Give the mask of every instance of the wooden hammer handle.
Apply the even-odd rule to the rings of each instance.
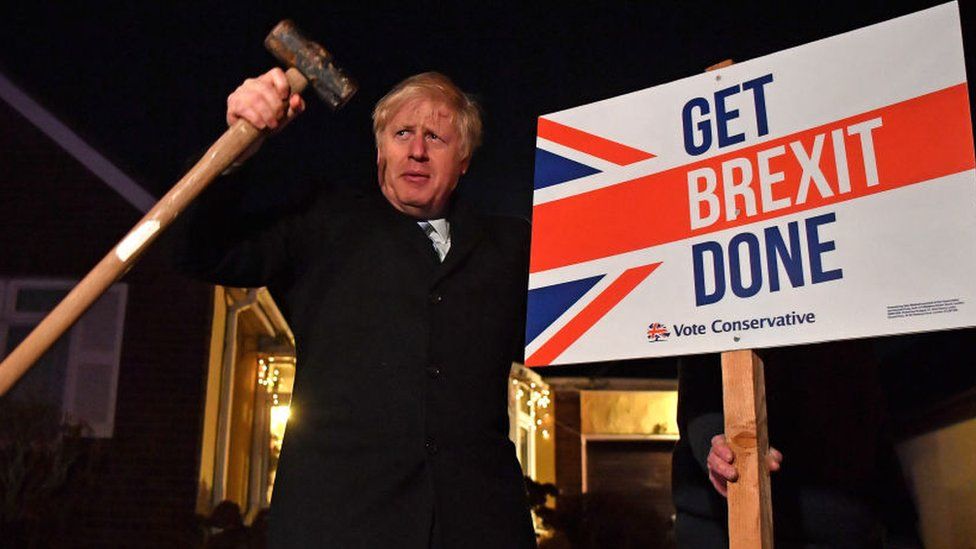
[[[144,251],[203,190],[264,133],[243,119],[238,119],[208,150],[204,155],[136,225],[69,293],[0,364],[0,396],[4,395],[16,382],[84,313],[108,288],[131,268]],[[296,68],[288,68],[286,74],[292,93],[301,93],[309,82]]]

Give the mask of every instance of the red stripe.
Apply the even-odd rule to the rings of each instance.
[[[974,168],[973,139],[969,113],[967,87],[964,83],[903,102],[757,145],[608,187],[534,206],[531,272],[537,272],[672,242],[850,200],[968,170]],[[834,157],[830,131],[877,117],[882,117],[883,125],[872,132],[880,184],[867,188],[859,138],[851,136],[845,140],[851,187],[850,193],[838,194]],[[721,162],[738,157],[749,159],[753,173],[751,188],[757,200],[757,214],[729,221],[725,217],[721,181]],[[716,193],[722,215],[716,223],[695,230],[691,230],[687,176],[689,171],[703,167],[714,169],[720,181]],[[798,140],[809,154],[816,134],[826,134],[819,166],[835,194],[824,199],[812,184],[806,203],[793,204],[802,171],[788,144]],[[791,206],[763,213],[761,206],[756,153],[781,145],[785,146],[785,154],[770,161],[770,171],[785,173],[785,179],[773,187],[775,198],[790,197]]]
[[[564,146],[623,166],[654,157],[655,155],[570,127],[542,118],[538,118],[538,136]]]
[[[538,366],[550,364],[634,289],[640,283],[650,275],[661,263],[656,263],[628,269],[583,309],[525,361],[527,366]]]

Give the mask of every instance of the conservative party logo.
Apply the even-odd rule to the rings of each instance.
[[[666,326],[657,322],[648,325],[647,336],[648,341],[653,343],[655,342],[666,341],[670,335],[671,335]]]

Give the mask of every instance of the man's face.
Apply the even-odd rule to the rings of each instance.
[[[461,137],[453,123],[453,111],[443,103],[426,99],[417,99],[403,105],[377,137],[377,159],[378,175],[382,193],[396,209],[415,218],[428,219],[441,217],[460,176],[467,170],[469,158],[462,158]]]

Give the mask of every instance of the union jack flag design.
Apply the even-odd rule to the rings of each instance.
[[[649,342],[657,342],[666,340],[670,335],[670,333],[665,325],[663,325],[655,321],[654,323],[650,324],[647,331],[647,337]]]
[[[622,270],[578,277],[569,270],[557,276],[558,282],[546,283],[544,275],[536,284],[531,283],[528,298],[528,320],[526,330],[526,365],[550,364],[648,277],[661,263],[655,263],[634,265]],[[620,169],[641,165],[656,158],[652,153],[560,123],[546,117],[539,117],[536,154],[534,184],[535,192],[534,219],[545,217],[546,204],[595,186],[607,186],[626,180],[628,176]],[[538,238],[538,233],[534,232],[531,273],[556,270],[570,265],[571,261],[551,257],[563,244]]]

